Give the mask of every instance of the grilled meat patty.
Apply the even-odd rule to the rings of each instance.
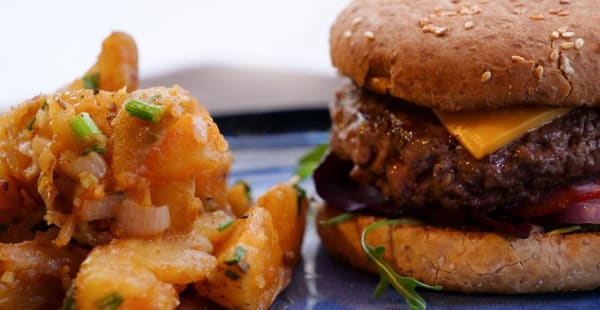
[[[349,83],[340,90],[331,106],[332,125],[331,144],[333,152],[355,164],[350,177],[363,184],[374,184],[394,201],[396,207],[405,209],[435,207],[450,209],[474,208],[484,213],[489,213],[501,208],[509,208],[521,203],[534,201],[553,189],[600,173],[600,109],[583,107],[575,109],[568,114],[525,135],[482,159],[476,159],[450,135],[431,110],[413,105],[401,100],[368,92]]]

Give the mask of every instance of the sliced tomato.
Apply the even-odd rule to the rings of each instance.
[[[517,213],[527,218],[540,217],[545,216],[559,212],[571,206],[576,203],[600,198],[600,180],[596,180],[592,182],[557,189],[544,196],[539,200],[533,203],[524,204],[518,208]]]

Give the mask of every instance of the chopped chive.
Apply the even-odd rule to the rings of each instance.
[[[146,121],[154,122],[155,123],[160,122],[166,111],[166,107],[164,106],[156,105],[142,100],[132,99],[125,104],[125,110],[131,115]]]
[[[92,73],[94,74],[89,74],[83,77],[82,79],[84,84],[84,88],[87,89],[95,89],[99,88],[100,76],[100,74],[98,73]]]
[[[123,300],[124,300],[122,296],[116,292],[114,292],[97,301],[96,304],[97,308],[103,310],[116,310],[122,304]]]
[[[581,230],[582,227],[579,225],[573,225],[571,226],[567,226],[552,230],[546,233],[547,236],[557,235],[566,234],[580,230]]]
[[[229,269],[227,269],[224,273],[228,278],[234,281],[235,281],[239,280],[240,276],[236,273],[233,271]]]
[[[241,184],[243,186],[248,199],[251,200],[251,188],[248,183],[244,180],[239,180],[235,182],[236,185]]]
[[[62,310],[75,310],[76,308],[76,306],[75,301],[73,296],[74,294],[74,282],[69,288],[63,301],[63,305],[61,309]]]
[[[227,229],[228,228],[233,225],[234,221],[233,219],[219,225],[217,228],[218,231],[223,231]]]
[[[306,198],[307,197],[306,192],[304,189],[297,184],[295,184],[294,187],[296,189],[297,193],[297,204],[298,214],[301,214],[302,209],[302,205]]]
[[[74,116],[71,120],[70,125],[76,136],[82,140],[87,143],[91,142],[95,142],[99,137],[104,136],[88,113],[83,112],[78,115]]]
[[[100,154],[104,154],[105,150],[104,148],[99,146],[95,144],[85,150],[84,155],[86,155],[92,152],[94,152]]]
[[[344,213],[329,219],[319,221],[319,224],[322,225],[327,226],[331,226],[339,224],[347,221],[353,218],[355,214],[351,213]]]
[[[234,265],[239,263],[245,255],[246,254],[246,250],[242,247],[241,246],[237,246],[235,250],[235,253],[233,258],[229,260],[224,261],[226,265]]]
[[[36,119],[35,115],[30,121],[26,127],[27,130],[31,131],[33,128],[33,126],[36,120]]]

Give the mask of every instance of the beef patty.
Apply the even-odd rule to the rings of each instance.
[[[596,108],[576,108],[568,114],[525,135],[482,159],[476,159],[451,136],[431,110],[419,107],[395,98],[372,94],[350,83],[340,90],[331,106],[332,126],[331,148],[335,154],[354,163],[351,177],[361,183],[374,184],[400,208],[442,207],[447,208],[475,208],[482,212],[488,213],[500,208],[509,208],[523,202],[535,201],[543,194],[555,188],[600,173],[600,110]]]

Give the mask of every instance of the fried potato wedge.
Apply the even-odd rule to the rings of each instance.
[[[307,204],[304,198],[299,198],[298,190],[294,187],[289,185],[278,185],[267,192],[258,201],[244,216],[235,220],[231,227],[231,234],[227,240],[216,249],[217,267],[202,281],[195,283],[195,287],[199,294],[229,309],[267,309],[272,303],[280,291],[284,289],[290,282],[294,263],[299,255],[299,250],[304,230],[304,219],[306,214]]]
[[[102,42],[102,50],[95,64],[88,70],[84,76],[74,81],[63,90],[96,89],[94,88],[110,91],[116,91],[124,87],[129,91],[133,91],[137,89],[139,84],[138,73],[138,55],[136,43],[128,34],[121,32],[114,32]]]

